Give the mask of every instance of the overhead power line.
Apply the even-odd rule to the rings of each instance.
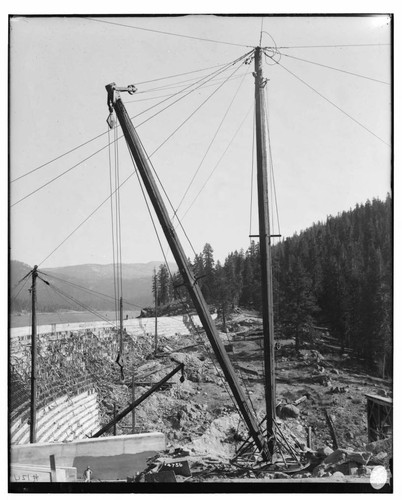
[[[225,66],[228,64],[226,63],[222,63],[224,64],[215,65],[204,68],[199,69],[181,73],[171,75],[149,80],[139,82],[135,81],[135,85],[139,85],[147,83],[151,83],[162,80],[175,78],[179,76],[183,76],[216,68]]]
[[[26,199],[44,188],[55,181],[74,169],[85,162],[87,160],[91,158],[100,152],[104,150],[110,146],[106,145],[85,158],[66,170],[55,177],[51,179],[26,195],[10,205],[10,209]]]
[[[281,52],[281,55],[290,58],[319,66],[337,71],[351,75],[369,80],[380,83],[388,85],[390,85],[390,83],[370,77],[338,68],[320,63],[313,61],[308,60],[287,54]]]
[[[63,241],[58,245],[42,260],[38,266],[39,267],[65,243],[76,231],[96,213],[113,195],[116,191],[116,190],[121,188],[134,174],[134,171],[126,177],[126,178],[115,191],[99,204],[81,223],[63,239]]]
[[[17,181],[60,159],[69,154],[90,143],[106,134],[108,132],[102,132],[96,136],[70,149],[48,161],[10,181],[12,183]],[[136,85],[158,81],[166,79],[170,79],[178,76],[182,76],[199,72],[205,71],[211,69],[223,67],[232,64],[230,62],[200,69],[182,73],[168,76],[146,81],[140,82],[135,82]],[[160,104],[165,101],[160,102],[150,108],[154,107]],[[175,95],[174,93],[166,97],[169,97]],[[203,77],[197,81],[199,81],[207,77]],[[147,110],[143,111],[142,113],[149,111]],[[158,96],[161,97],[165,97],[167,96]],[[216,72],[211,73],[215,74]],[[183,89],[183,91],[187,89]],[[135,116],[131,118],[135,118]]]
[[[361,127],[379,140],[386,145],[390,147],[391,145],[369,129],[359,121],[353,117],[337,105],[322,94],[300,77],[278,62],[277,64],[309,88],[323,99],[329,103],[350,119]]]
[[[251,51],[246,54],[227,64],[224,68],[203,77],[196,82],[191,84],[183,89],[161,101],[132,117],[131,119],[136,118],[145,113],[169,100],[170,98],[185,92],[187,89],[192,89],[191,90],[177,99],[177,100],[169,104],[164,108],[155,113],[137,125],[137,128],[150,120],[193,92],[208,82],[221,73],[222,73],[235,64],[244,59],[251,53]],[[109,147],[109,145],[106,145],[77,163],[68,169],[32,191],[14,203],[10,205],[10,209],[26,199],[74,169],[85,162],[87,160]],[[121,139],[124,135],[121,135],[114,140],[117,141]],[[198,87],[192,88],[199,83],[202,82]],[[37,170],[43,167],[38,167]],[[101,134],[102,135],[107,134],[105,133]],[[28,173],[34,172],[32,171]]]
[[[157,92],[163,90],[172,90],[177,89],[180,87],[184,87],[188,83],[196,80],[199,81],[199,77],[193,78],[180,81],[166,85],[161,86],[143,90],[144,91],[138,91],[134,94],[136,96],[152,92]],[[226,79],[228,77],[223,77],[219,78],[215,78],[214,83],[209,85],[205,85],[204,87],[209,87],[207,86],[215,85],[219,82]],[[237,79],[243,75],[232,77]],[[135,100],[129,102],[136,102]],[[126,105],[128,102],[126,100]]]
[[[194,83],[173,95],[178,95],[183,92],[197,84],[201,81],[202,83],[177,99],[169,104],[164,108],[140,123],[136,126],[138,127],[142,125],[159,114],[172,106],[181,100],[186,97],[199,88],[203,86],[217,76],[236,64],[246,59],[253,51],[249,51],[249,52],[243,55],[232,62],[225,67],[212,74],[213,76],[209,75]],[[163,101],[156,104],[155,106],[162,104],[165,101]],[[143,112],[135,116],[140,116]],[[152,107],[148,109],[149,111]],[[203,83],[202,80],[205,80]],[[167,98],[166,101],[170,98]],[[204,79],[208,78],[207,80]]]
[[[243,47],[253,47],[250,45],[241,44],[219,40],[210,39],[188,35],[186,35],[147,28],[140,27],[131,25],[128,25],[111,21],[106,21],[102,19],[97,19],[89,17],[84,17],[84,19],[97,22],[138,30],[157,33],[167,35],[185,38],[214,43]]]
[[[39,273],[50,278],[55,279],[72,286],[82,290],[90,294],[91,294],[109,299],[109,300],[114,302],[115,301],[115,297],[110,296],[106,294],[93,290],[90,289],[84,286],[70,281],[48,273],[43,271],[40,271]],[[123,299],[123,303],[142,309],[145,307],[138,304],[131,303],[126,300]]]
[[[23,283],[22,284],[18,291],[15,295],[11,297],[10,301],[12,302],[16,300],[25,286],[28,281],[29,276],[32,274],[32,270],[23,278],[14,286],[13,291],[19,284]]]
[[[116,191],[116,189],[120,189],[134,174],[134,171],[120,184],[119,188],[117,188],[90,213],[81,223],[62,240],[60,244],[59,244],[40,262],[39,267],[52,255],[87,221],[109,200]],[[160,184],[161,183],[153,166],[151,160],[150,162],[152,167],[157,177]],[[165,194],[167,197],[174,212],[174,209],[165,191]],[[109,148],[109,144],[107,144],[103,149]],[[247,56],[243,56],[243,57],[239,59],[242,59]],[[123,135],[118,138],[119,140]],[[151,159],[148,157],[149,161]],[[234,62],[238,62],[237,60]]]
[[[84,286],[48,273],[43,271],[37,271],[42,275],[52,279],[58,280],[71,286],[82,290],[90,294],[108,299],[112,302],[114,302],[115,298],[106,294],[88,288]],[[140,309],[144,309],[146,306],[137,304],[130,302],[123,298],[123,303],[127,305],[133,306]],[[173,317],[170,318],[181,323],[183,321]]]
[[[207,103],[212,96],[215,95],[240,68],[240,66],[237,66],[233,72],[212,92],[211,93],[184,121],[182,121],[180,125],[149,155],[151,156],[155,154],[177,131],[203,106]]]
[[[57,287],[55,285],[48,282],[39,276],[38,277],[39,279],[51,288],[57,293],[62,296],[69,301],[81,307],[89,312],[95,316],[99,317],[102,320],[108,323],[109,324],[113,327],[116,327],[115,326],[109,319],[90,307],[84,304],[78,300],[73,297],[70,296],[66,293]]]
[[[10,183],[11,183],[15,182],[44,167],[56,161],[86,145],[103,136],[107,132],[104,132],[88,140],[58,156],[52,159],[25,173],[10,181]]]
[[[213,175],[225,155],[232,144],[237,135],[253,107],[253,104],[249,109],[238,127],[234,133],[229,143],[217,162],[206,180],[189,206],[184,214],[181,218],[184,219],[184,218],[190,210]]]
[[[286,49],[309,48],[331,48],[354,47],[361,47],[384,46],[390,46],[390,44],[388,43],[370,43],[366,44],[346,44],[324,45],[306,45],[288,46],[268,47],[264,47],[262,48],[275,49]]]
[[[244,81],[245,77],[248,73],[245,73],[238,87],[227,108],[208,146],[202,158],[185,191],[175,211],[174,217],[176,216],[183,202],[201,167],[213,144],[227,116],[236,97],[237,96]]]
[[[173,93],[171,94],[165,94],[157,96],[150,97],[138,99],[127,101],[125,101],[125,105],[131,104],[135,104],[139,102],[150,100],[160,99],[163,97],[168,97],[176,95],[177,94]],[[203,86],[197,89],[201,91],[210,87],[211,87],[219,85],[219,82],[225,79],[226,78],[217,78],[214,82],[207,85],[203,85]],[[250,72],[243,73],[230,78],[226,80],[228,82],[232,82],[246,75],[252,74],[251,70]]]

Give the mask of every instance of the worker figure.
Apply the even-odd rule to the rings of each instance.
[[[89,466],[88,466],[86,470],[84,472],[84,482],[91,482],[92,473],[93,473]]]

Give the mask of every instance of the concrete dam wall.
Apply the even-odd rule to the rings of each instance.
[[[111,417],[105,413],[105,405],[110,405],[111,397],[104,382],[113,378],[118,379],[120,372],[116,362],[119,346],[119,337],[118,330],[108,322],[92,322],[37,326],[37,443],[69,441],[86,438],[95,433]],[[10,373],[9,377],[10,397],[10,433],[11,443],[21,445],[29,442],[31,355],[31,327],[10,329]],[[124,353],[139,352],[144,343],[152,344],[155,325],[155,318],[138,318],[124,321]],[[163,336],[188,335],[201,324],[197,316],[179,316],[158,318],[158,335]]]

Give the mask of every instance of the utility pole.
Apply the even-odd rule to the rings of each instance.
[[[135,401],[135,379],[134,370],[133,368],[132,381],[132,403],[136,402]],[[135,432],[135,407],[133,407],[132,412],[132,434],[136,433]]]
[[[267,136],[266,119],[265,86],[267,82],[263,75],[262,66],[262,52],[261,47],[256,47],[254,52],[255,66],[255,92],[257,167],[258,201],[259,217],[259,233],[261,268],[261,279],[264,347],[265,387],[266,410],[267,420],[267,432],[270,439],[268,443],[270,453],[272,457],[274,446],[274,425],[276,414],[275,410],[276,406],[275,370],[274,349],[274,329],[273,306],[272,273],[271,250],[271,240],[269,220],[268,187],[267,170],[268,166],[267,153]]]
[[[158,295],[157,288],[157,284],[155,284],[155,330],[154,339],[155,349],[154,353],[156,357],[157,353],[158,335],[158,318],[157,313],[158,315],[157,306]]]
[[[36,398],[37,386],[36,375],[37,353],[36,339],[37,335],[36,320],[36,280],[38,275],[37,270],[38,265],[35,265],[32,271],[32,285],[31,289],[32,311],[31,343],[31,396],[30,419],[30,443],[36,443]]]
[[[236,401],[239,410],[243,417],[252,437],[264,460],[268,461],[271,458],[267,444],[252,410],[247,401],[246,395],[240,384],[223,344],[197,281],[193,274],[188,262],[187,257],[177,235],[157,186],[150,167],[147,155],[127,112],[120,98],[119,91],[129,90],[129,88],[117,89],[113,83],[107,86],[109,111],[115,110],[127,143],[164,233],[177,264],[184,283],[187,288],[210,343]]]
[[[122,363],[123,361],[123,299],[124,298],[120,297],[120,312],[119,316],[120,324],[120,332],[119,345],[119,349],[120,359]]]

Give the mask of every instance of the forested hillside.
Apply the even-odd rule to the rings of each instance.
[[[385,201],[375,199],[337,216],[332,217],[272,246],[275,328],[284,334],[295,337],[297,348],[314,325],[327,327],[339,340],[343,348],[350,348],[371,367],[375,365],[381,374],[390,374],[392,370],[392,204],[389,195]],[[212,246],[207,243],[192,264],[196,276],[201,277],[200,284],[207,302],[216,305],[225,315],[236,305],[261,309],[259,246],[252,241],[249,249],[231,252],[222,264],[214,261]],[[154,277],[153,294],[157,290],[159,304],[165,304],[174,299],[178,289],[182,295],[186,293],[184,287],[174,288],[170,282],[167,270],[162,264]]]

